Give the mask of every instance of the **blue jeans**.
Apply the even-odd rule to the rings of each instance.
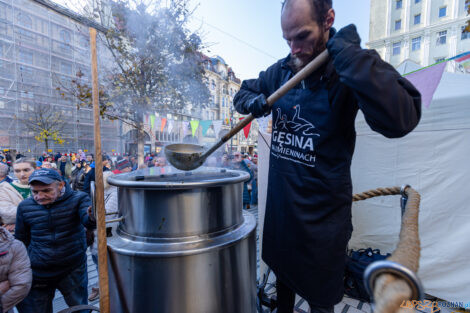
[[[65,301],[69,307],[79,305],[84,305],[88,304],[88,292],[87,288],[88,284],[87,265],[85,261],[83,264],[73,270],[66,276],[61,279],[56,281],[40,282],[35,282],[33,277],[33,285],[27,297],[17,305],[17,308],[20,313],[53,313],[53,306],[52,304],[56,289],[60,291],[64,297]],[[80,313],[86,313],[90,310],[85,310]]]

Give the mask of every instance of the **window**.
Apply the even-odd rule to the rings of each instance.
[[[215,90],[216,85],[214,80],[211,80],[211,89],[214,90]]]
[[[416,0],[414,1],[416,5],[417,4],[421,2],[421,0]]]
[[[20,62],[32,65],[33,63],[33,55],[31,52],[20,49],[19,54],[19,60]]]
[[[401,19],[396,21],[395,22],[395,30],[400,30],[401,28]]]
[[[463,26],[462,29],[461,36],[461,40],[469,39],[470,37],[470,32],[466,31],[465,28],[467,27]]]
[[[72,75],[72,64],[68,62],[63,62],[63,60],[60,64],[61,70],[61,72],[65,74]]]
[[[421,42],[421,37],[417,37],[412,39],[412,51],[415,51],[420,50]]]
[[[401,9],[402,7],[402,0],[397,0],[396,3],[396,9]]]
[[[61,30],[60,33],[60,37],[61,41],[62,41],[68,44],[71,42],[71,36],[70,32],[69,32],[65,30]]]
[[[437,41],[436,40],[436,45],[445,45],[446,43],[446,39],[447,31],[440,31],[442,32],[438,32]]]
[[[418,14],[414,16],[414,25],[420,24],[421,22],[421,14]]]
[[[401,42],[395,42],[397,43],[393,43],[393,49],[392,53],[395,57],[395,55],[399,55],[401,52]]]
[[[19,25],[20,25],[27,28],[32,29],[32,20],[30,16],[24,13],[19,13],[18,16],[18,21]]]
[[[0,101],[0,109],[4,109],[5,107],[5,102],[4,101]]]
[[[445,17],[446,15],[446,9],[447,7],[445,6],[440,8],[439,9],[439,15],[440,19],[441,17]]]

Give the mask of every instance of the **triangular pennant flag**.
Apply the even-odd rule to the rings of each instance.
[[[168,133],[171,133],[172,129],[173,131],[174,122],[173,120],[169,120],[168,125]]]
[[[147,125],[149,124],[149,117],[150,116],[146,115],[144,117],[144,124]]]
[[[212,123],[212,121],[210,120],[204,120],[200,122],[200,124],[202,128],[202,135],[205,136]]]
[[[160,130],[162,133],[164,129],[166,124],[167,120],[166,118],[162,118],[161,121],[161,125]]]
[[[196,131],[199,125],[199,121],[197,120],[193,120],[190,122],[191,126],[192,136],[194,137],[196,133]]]
[[[407,79],[416,87],[421,94],[422,104],[424,106],[427,108],[430,104],[433,96],[442,77],[447,62],[442,62],[437,64],[411,73],[403,76]]]
[[[251,122],[243,128],[244,134],[246,139],[248,139],[249,133],[250,133],[251,125],[252,122]],[[244,119],[244,117],[242,117],[241,116],[240,121]]]
[[[221,120],[215,120],[214,122],[213,120],[213,124],[215,136],[217,138],[221,129],[221,128],[223,121]]]
[[[186,137],[187,134],[189,129],[189,122],[187,121],[183,121],[182,123],[183,133],[183,137]]]
[[[155,115],[151,114],[153,115],[150,115],[150,125],[152,130],[154,129],[155,125]]]

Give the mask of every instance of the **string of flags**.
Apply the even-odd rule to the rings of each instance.
[[[152,135],[157,131],[170,133],[173,131],[182,131],[183,137],[190,135],[196,137],[200,129],[202,136],[217,136],[220,132],[222,125],[230,125],[230,119],[214,120],[200,120],[194,119],[190,121],[177,121],[157,116],[157,114],[146,115],[144,119],[144,128],[151,131]],[[248,138],[251,130],[251,123],[244,127],[244,134],[245,138]],[[239,119],[242,120],[243,116]]]

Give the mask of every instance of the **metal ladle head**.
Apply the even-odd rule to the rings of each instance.
[[[166,157],[169,162],[173,166],[178,169],[187,171],[195,169],[201,166],[204,162],[206,158],[204,154],[204,149],[202,146],[193,144],[173,144],[165,146],[164,151]]]

